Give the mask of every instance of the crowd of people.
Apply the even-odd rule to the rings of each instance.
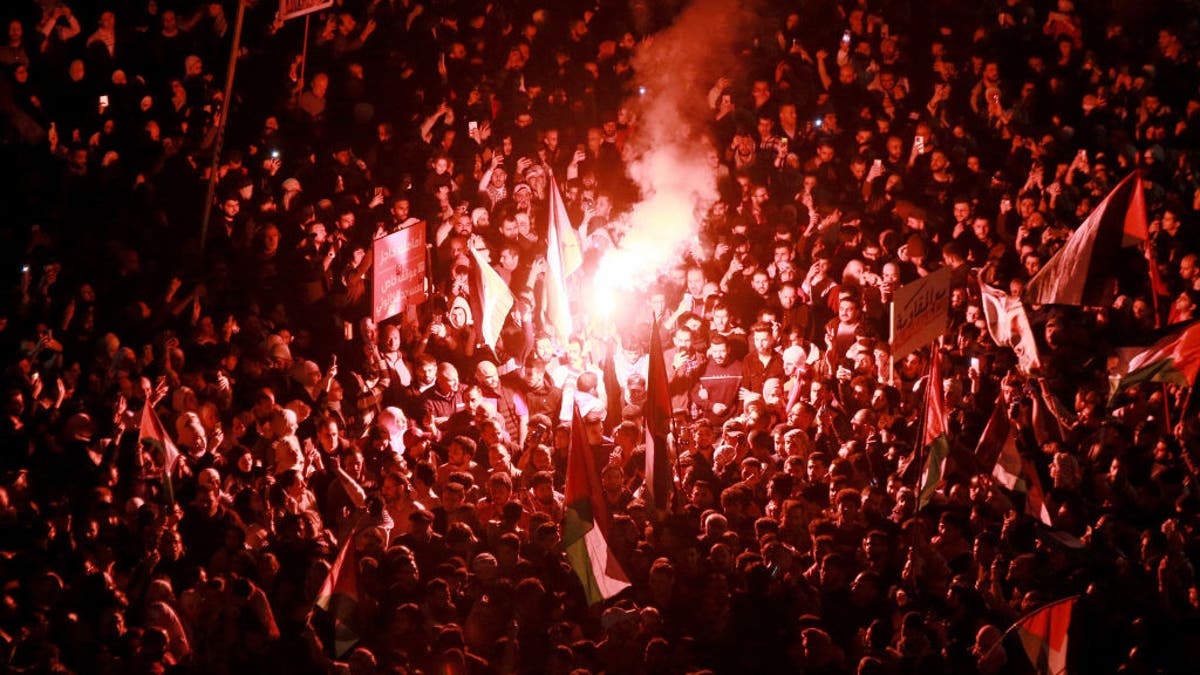
[[[560,331],[547,312],[549,197],[559,187],[584,251],[583,278],[628,234],[627,210],[642,196],[627,171],[640,125],[637,55],[684,3],[403,0],[341,0],[306,19],[281,20],[272,0],[247,0],[233,99],[222,94],[238,8],[235,0],[9,0],[0,7],[0,129],[5,170],[0,337],[5,361],[0,459],[0,661],[9,672],[152,673],[1026,673],[1036,668],[1006,628],[1045,603],[1078,595],[1070,630],[1069,672],[1200,672],[1199,423],[1186,386],[1149,384],[1109,397],[1114,351],[1195,315],[1200,299],[1200,102],[1196,3],[997,0],[979,3],[857,1],[700,3],[752,11],[718,78],[693,92],[719,198],[704,208],[694,245],[604,320],[574,283],[575,331]],[[991,339],[980,300],[981,283],[1015,297],[1118,181],[1138,169],[1146,195],[1151,255],[1099,262],[1118,286],[1107,307],[1027,307],[1040,354],[1033,370]],[[564,488],[576,409],[602,481],[607,545],[632,585],[592,604],[563,549]],[[372,241],[408,227],[424,228],[429,248],[427,300],[377,324],[372,319]],[[907,355],[890,353],[888,307],[896,289],[946,266],[953,270],[948,327],[937,343]],[[645,491],[644,420],[651,330],[661,330],[671,405],[671,497],[661,510]],[[986,423],[998,416],[1014,427],[1018,451],[1044,485],[1044,519],[975,452]],[[936,485],[922,485],[927,388],[943,389],[951,454]],[[515,304],[491,345],[481,327],[477,254],[510,286]],[[347,551],[356,604],[338,614],[318,597],[341,551]],[[228,113],[224,150],[210,174],[219,123]],[[209,221],[201,222],[209,177],[217,183]],[[145,429],[149,405],[166,432]],[[1147,258],[1164,284],[1151,286]]]

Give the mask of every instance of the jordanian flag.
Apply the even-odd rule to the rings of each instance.
[[[180,453],[163,426],[155,412],[151,401],[147,400],[143,407],[139,430],[139,446],[148,448],[151,454],[163,465],[163,488],[168,502],[174,503],[172,476]]]
[[[1124,364],[1118,371],[1113,393],[1146,382],[1170,383],[1185,386],[1193,386],[1200,371],[1200,322],[1194,322],[1169,333],[1148,348],[1138,351],[1130,349],[1120,351]]]
[[[941,375],[941,354],[935,346],[932,350],[930,370],[926,386],[925,403],[925,418],[922,431],[921,446],[926,448],[927,457],[921,476],[919,486],[918,510],[927,505],[934,492],[942,485],[950,448],[948,436],[948,416],[945,406],[942,388],[943,382]]]
[[[1118,184],[1073,233],[1064,245],[1026,285],[1023,296],[1026,303],[1095,306],[1107,306],[1114,294],[1116,280],[1111,273],[1122,256],[1122,249],[1146,245],[1148,238],[1145,198],[1140,174],[1135,171]],[[1151,287],[1155,297],[1161,293],[1162,284],[1157,275],[1157,268],[1149,258],[1149,246],[1145,246]]]
[[[566,509],[562,525],[564,547],[570,564],[581,582],[589,605],[596,604],[619,593],[630,586],[629,578],[609,549],[606,539],[609,521],[600,480],[577,406],[573,406],[573,412],[564,501]]]
[[[1067,672],[1067,659],[1068,637],[1073,607],[1079,596],[1074,596],[1046,605],[1019,620],[1009,631],[1015,631],[1030,661],[1039,675],[1060,675]]]
[[[668,509],[673,477],[669,459],[668,437],[672,412],[665,361],[660,334],[658,316],[653,322],[650,344],[647,385],[647,399],[644,407],[645,445],[645,475],[647,495],[647,503],[657,510]]]
[[[357,558],[353,549],[353,531],[347,536],[319,592],[316,605],[328,613],[333,623],[333,654],[336,659],[349,651],[360,639],[356,631],[352,626],[358,605]]]

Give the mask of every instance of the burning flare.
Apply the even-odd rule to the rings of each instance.
[[[618,246],[605,252],[594,275],[590,306],[597,318],[610,319],[633,291],[644,290],[669,268],[680,263],[684,254],[695,242],[704,214],[718,198],[716,152],[705,133],[711,113],[704,96],[726,64],[732,62],[732,52],[747,18],[736,0],[698,0],[683,12],[673,26],[645,41],[635,54],[636,90],[645,93],[629,103],[637,110],[638,120],[629,141],[632,158],[629,173],[641,190],[642,201],[636,203],[615,227],[626,232]]]

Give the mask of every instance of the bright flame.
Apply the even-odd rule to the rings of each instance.
[[[622,296],[628,297],[632,291],[645,289],[656,281],[659,275],[679,264],[695,239],[695,233],[699,223],[696,210],[706,209],[709,202],[692,187],[668,185],[666,189],[655,193],[636,205],[617,227],[626,231],[619,246],[607,250],[599,263],[593,282],[593,308],[599,315],[610,318],[622,303]],[[677,175],[682,172],[665,169],[664,176]],[[665,155],[655,157],[661,165]]]
[[[591,303],[589,305],[593,320],[598,324],[610,323],[615,316],[618,304],[618,296],[615,289],[611,284],[601,283],[601,278],[598,273],[593,283]]]
[[[615,311],[638,312],[644,309],[628,306],[632,291],[645,289],[683,260],[684,253],[694,244],[704,215],[718,198],[715,155],[705,133],[709,111],[703,95],[727,66],[726,56],[739,37],[749,15],[738,0],[695,0],[679,17],[674,25],[640,46],[633,62],[640,91],[646,92],[628,104],[640,113],[628,143],[633,156],[628,173],[641,190],[642,200],[613,226],[625,233],[619,244],[605,253],[594,276],[591,296],[596,314],[612,316]]]

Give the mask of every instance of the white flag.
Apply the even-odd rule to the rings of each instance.
[[[1036,341],[1022,302],[997,289],[991,287],[980,280],[982,307],[990,335],[998,345],[1011,348],[1017,356],[1019,369],[1026,374],[1040,366]]]

